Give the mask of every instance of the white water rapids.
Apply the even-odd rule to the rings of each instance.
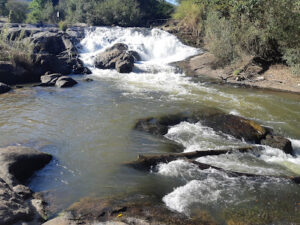
[[[254,107],[262,113],[264,109],[254,101],[246,100],[250,95],[245,97],[231,92],[220,92],[214,87],[208,87],[201,83],[195,83],[174,67],[168,64],[185,59],[202,52],[198,49],[183,45],[176,37],[166,32],[157,29],[129,28],[112,27],[114,28],[99,27],[87,30],[85,38],[81,41],[82,49],[81,57],[85,64],[90,67],[95,78],[113,82],[118,88],[122,90],[124,95],[129,95],[133,97],[154,98],[148,93],[167,93],[167,100],[192,99],[197,103],[206,103],[215,106],[219,105],[233,113],[240,113],[239,109],[246,111],[242,115],[247,116],[247,111],[251,112]],[[167,164],[158,165],[157,175],[178,178],[185,181],[185,185],[177,187],[170,193],[163,197],[163,201],[169,208],[189,215],[194,204],[222,205],[239,203],[243,201],[252,201],[254,197],[250,194],[258,189],[268,191],[269,185],[273,186],[275,192],[281,190],[288,181],[275,179],[263,180],[254,180],[246,178],[233,178],[224,173],[213,170],[200,171],[194,166],[181,160],[177,160]],[[288,155],[279,150],[268,147],[258,154],[236,154],[204,157],[197,159],[198,161],[231,170],[250,173],[276,175],[300,175],[300,140],[291,139],[295,152],[295,156]],[[217,133],[210,128],[204,126],[199,123],[193,124],[184,122],[170,128],[165,137],[171,140],[183,145],[186,152],[202,149],[219,149],[230,147],[242,146],[246,143],[224,134]],[[128,74],[120,74],[114,70],[101,70],[93,67],[94,56],[117,43],[124,43],[129,46],[129,50],[133,50],[139,53],[142,60],[136,63],[134,71]],[[270,115],[266,124],[273,126],[276,120]],[[241,197],[247,195],[248,192],[249,198]]]

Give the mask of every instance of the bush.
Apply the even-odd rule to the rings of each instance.
[[[26,14],[28,10],[28,4],[24,2],[14,1],[14,0],[12,1],[8,1],[6,4],[6,8],[9,12],[9,22],[14,23],[20,23],[25,22],[26,18]]]
[[[205,24],[206,28],[206,32],[205,39],[208,47],[211,52],[215,55],[218,60],[218,66],[222,66],[232,61],[236,58],[237,54],[236,52],[234,39],[232,35],[233,31],[233,28],[230,22],[224,18],[220,18],[219,12],[213,12],[209,14]]]
[[[205,39],[209,48],[219,60],[225,63],[229,63],[246,55],[254,56],[258,56],[270,62],[276,63],[285,61],[297,71],[298,66],[299,51],[295,49],[300,49],[300,0],[237,0],[233,1],[219,0],[182,0],[173,16],[175,19],[179,19],[185,26],[191,29],[196,30],[201,34],[205,34]],[[200,34],[198,38],[203,38]]]
[[[294,48],[286,49],[284,53],[284,57],[283,57],[286,61],[289,66],[290,66],[292,73],[296,75],[300,75],[300,48],[298,47],[299,48]]]
[[[65,31],[66,31],[68,27],[68,23],[65,21],[61,21],[60,20],[59,25],[60,30]]]

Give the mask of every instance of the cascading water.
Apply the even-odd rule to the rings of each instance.
[[[251,224],[288,224],[300,223],[299,213],[300,187],[284,179],[254,179],[242,177],[231,177],[224,173],[212,169],[201,171],[193,165],[181,160],[159,165],[157,169],[148,174],[122,166],[126,162],[134,160],[138,154],[149,154],[164,153],[174,149],[173,141],[181,144],[186,152],[202,149],[217,149],[247,145],[242,141],[215,131],[201,124],[184,122],[170,128],[165,136],[168,140],[158,138],[132,129],[138,119],[175,113],[188,110],[205,110],[209,107],[217,108],[225,112],[240,115],[257,121],[265,126],[273,128],[275,132],[291,139],[295,152],[295,156],[288,155],[277,149],[266,147],[258,153],[237,154],[203,157],[196,160],[227,169],[252,173],[292,176],[300,174],[300,112],[299,95],[235,87],[210,83],[205,79],[188,77],[170,64],[201,52],[200,50],[183,45],[174,35],[156,29],[107,27],[99,27],[86,29],[86,36],[81,42],[81,58],[92,71],[93,82],[85,82],[85,75],[73,76],[79,84],[69,89],[60,89],[53,87],[34,87],[28,86],[0,96],[0,127],[1,131],[0,144],[4,146],[15,144],[27,145],[51,154],[55,158],[46,168],[38,172],[31,180],[29,186],[36,192],[43,191],[53,213],[58,213],[84,197],[93,197],[138,196],[144,199],[150,199],[153,204],[164,202],[170,209],[196,217],[206,210],[220,224],[233,224],[232,218],[238,218]],[[120,74],[113,70],[102,70],[94,68],[93,61],[96,55],[116,43],[128,44],[130,50],[136,50],[143,59],[135,64],[134,72],[127,74]],[[247,220],[258,217],[259,222]]]
[[[231,113],[238,114],[242,107],[249,108],[250,116],[256,116],[250,112],[253,108],[263,111],[263,107],[256,104],[256,99],[250,101],[231,92],[223,92],[211,86],[207,87],[202,83],[195,83],[173,67],[169,63],[183,60],[202,51],[183,45],[176,37],[166,32],[156,29],[132,28],[122,28],[118,27],[110,28],[103,27],[87,30],[85,39],[81,41],[82,49],[81,59],[91,68],[94,76],[107,80],[112,80],[125,94],[129,94],[134,97],[144,97],[154,92],[164,92],[173,100],[179,100],[184,95],[183,101],[188,99],[200,104],[210,102],[214,102],[219,107],[227,109],[226,101],[230,106],[234,105],[236,109],[228,108]],[[245,178],[230,178],[224,173],[213,170],[201,171],[185,161],[178,160],[167,164],[158,165],[158,175],[178,178],[187,181],[184,186],[176,187],[173,192],[166,195],[163,200],[168,207],[179,212],[191,215],[195,204],[199,206],[207,205],[221,209],[229,204],[236,205],[247,203],[251,205],[257,200],[258,189],[266,195],[274,196],[288,185],[287,181],[278,179],[256,180]],[[203,157],[198,159],[199,162],[207,163],[227,169],[243,172],[271,175],[300,175],[300,151],[299,140],[291,139],[296,153],[294,157],[286,154],[279,150],[267,147],[258,155],[250,154],[237,154]],[[195,124],[185,122],[170,128],[165,137],[184,146],[186,151],[192,151],[202,149],[218,149],[245,145],[247,144],[227,135],[214,132],[211,128],[203,126],[199,123]],[[119,74],[113,70],[101,70],[93,67],[93,60],[96,55],[116,43],[124,43],[128,45],[130,50],[137,51],[143,60],[136,63],[134,71],[129,74]],[[266,125],[274,125],[275,120],[268,117],[269,121],[265,121]],[[268,190],[271,185],[273,187],[272,191]]]

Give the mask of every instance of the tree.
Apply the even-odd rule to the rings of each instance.
[[[7,0],[0,0],[0,16],[7,16],[9,12],[6,7]]]
[[[28,4],[24,2],[20,2],[15,0],[11,1],[8,1],[5,6],[9,12],[9,22],[14,23],[20,23],[25,22],[26,18],[26,14],[28,9]]]

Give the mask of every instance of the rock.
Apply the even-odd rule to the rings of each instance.
[[[287,154],[293,154],[293,150],[291,141],[283,137],[279,136],[267,135],[266,138],[261,141],[261,144],[269,146],[273,148],[281,149],[282,150]]]
[[[30,46],[25,52],[12,58],[13,63],[7,62],[0,62],[0,82],[3,82],[7,84],[14,84],[36,82],[40,80],[40,76],[48,71],[52,74],[55,73],[60,73],[64,75],[71,74],[89,74],[92,72],[87,68],[85,67],[83,63],[79,58],[78,50],[77,50],[76,45],[80,40],[75,38],[77,37],[71,36],[67,33],[63,33],[56,28],[38,28],[33,26],[23,28],[18,26],[10,29],[7,38],[11,37],[20,39],[20,42],[24,42],[25,46]],[[21,37],[17,37],[24,32],[26,34]]]
[[[94,62],[95,66],[96,67],[100,69],[117,69],[118,72],[123,73],[130,73],[132,70],[134,66],[134,59],[135,61],[134,54],[136,54],[132,51],[126,51],[128,50],[128,46],[124,44],[120,43],[119,43],[109,48],[104,52],[97,55]]]
[[[225,133],[239,139],[243,139],[249,142],[260,143],[260,140],[264,138],[268,131],[264,128],[258,124],[253,121],[237,116],[223,113],[223,112],[211,110],[201,112],[186,112],[164,116],[157,118],[152,118],[142,119],[137,122],[134,129],[145,131],[155,135],[165,135],[168,131],[169,127],[179,124],[181,122],[188,122],[195,123],[200,121],[204,125],[212,128],[216,131]]]
[[[135,61],[141,61],[141,57],[138,52],[134,51],[129,51],[129,54],[133,56]]]
[[[116,66],[116,70],[120,73],[128,73],[132,72],[134,64],[129,61],[125,60],[126,61],[120,60],[118,62],[117,60]]]
[[[264,81],[265,79],[265,77],[264,76],[260,76],[256,78],[255,81]]]
[[[93,79],[89,78],[85,78],[84,81],[89,82],[95,81]]]
[[[57,80],[64,75],[57,73],[56,74],[52,74],[46,75],[41,76],[41,82],[43,85],[41,86],[53,86],[55,85]]]
[[[71,77],[65,76],[61,76],[63,77],[59,77],[55,84],[55,86],[62,88],[72,87],[78,83],[73,79]]]
[[[40,197],[34,193],[27,187],[20,183],[25,182],[36,170],[40,169],[48,163],[52,159],[51,155],[29,148],[20,146],[11,146],[4,148],[0,148],[0,224],[22,224],[26,223],[35,224],[41,224],[41,222],[45,216],[45,207],[41,204],[37,204],[42,201]]]
[[[42,168],[52,160],[52,156],[46,153],[41,152],[34,149],[25,147],[17,146],[10,146],[5,148],[0,148],[0,176],[4,181],[10,185],[17,185],[21,182],[23,182],[31,176],[32,176],[35,171]]]
[[[125,224],[130,225],[150,225],[159,224],[194,225],[198,224],[215,225],[217,224],[210,215],[206,212],[206,216],[199,216],[195,219],[192,219],[180,213],[172,212],[165,206],[161,203],[153,204],[152,200],[145,197],[140,198],[135,196],[131,196],[127,198],[117,199],[85,198],[74,204],[61,215],[58,217],[43,224],[46,225],[69,225],[90,224],[121,225]]]
[[[27,187],[23,185],[19,184],[20,185],[17,185],[13,187],[13,191],[19,195],[24,199],[28,199],[28,198],[32,197],[33,192]]]
[[[0,83],[0,94],[2,94],[10,91],[11,89],[11,87],[3,83]]]
[[[4,180],[0,178],[0,224],[6,225],[13,224],[20,221],[27,222],[28,222],[34,219],[34,210],[30,205],[28,202],[24,201],[23,197],[19,195],[11,189],[11,188]]]

